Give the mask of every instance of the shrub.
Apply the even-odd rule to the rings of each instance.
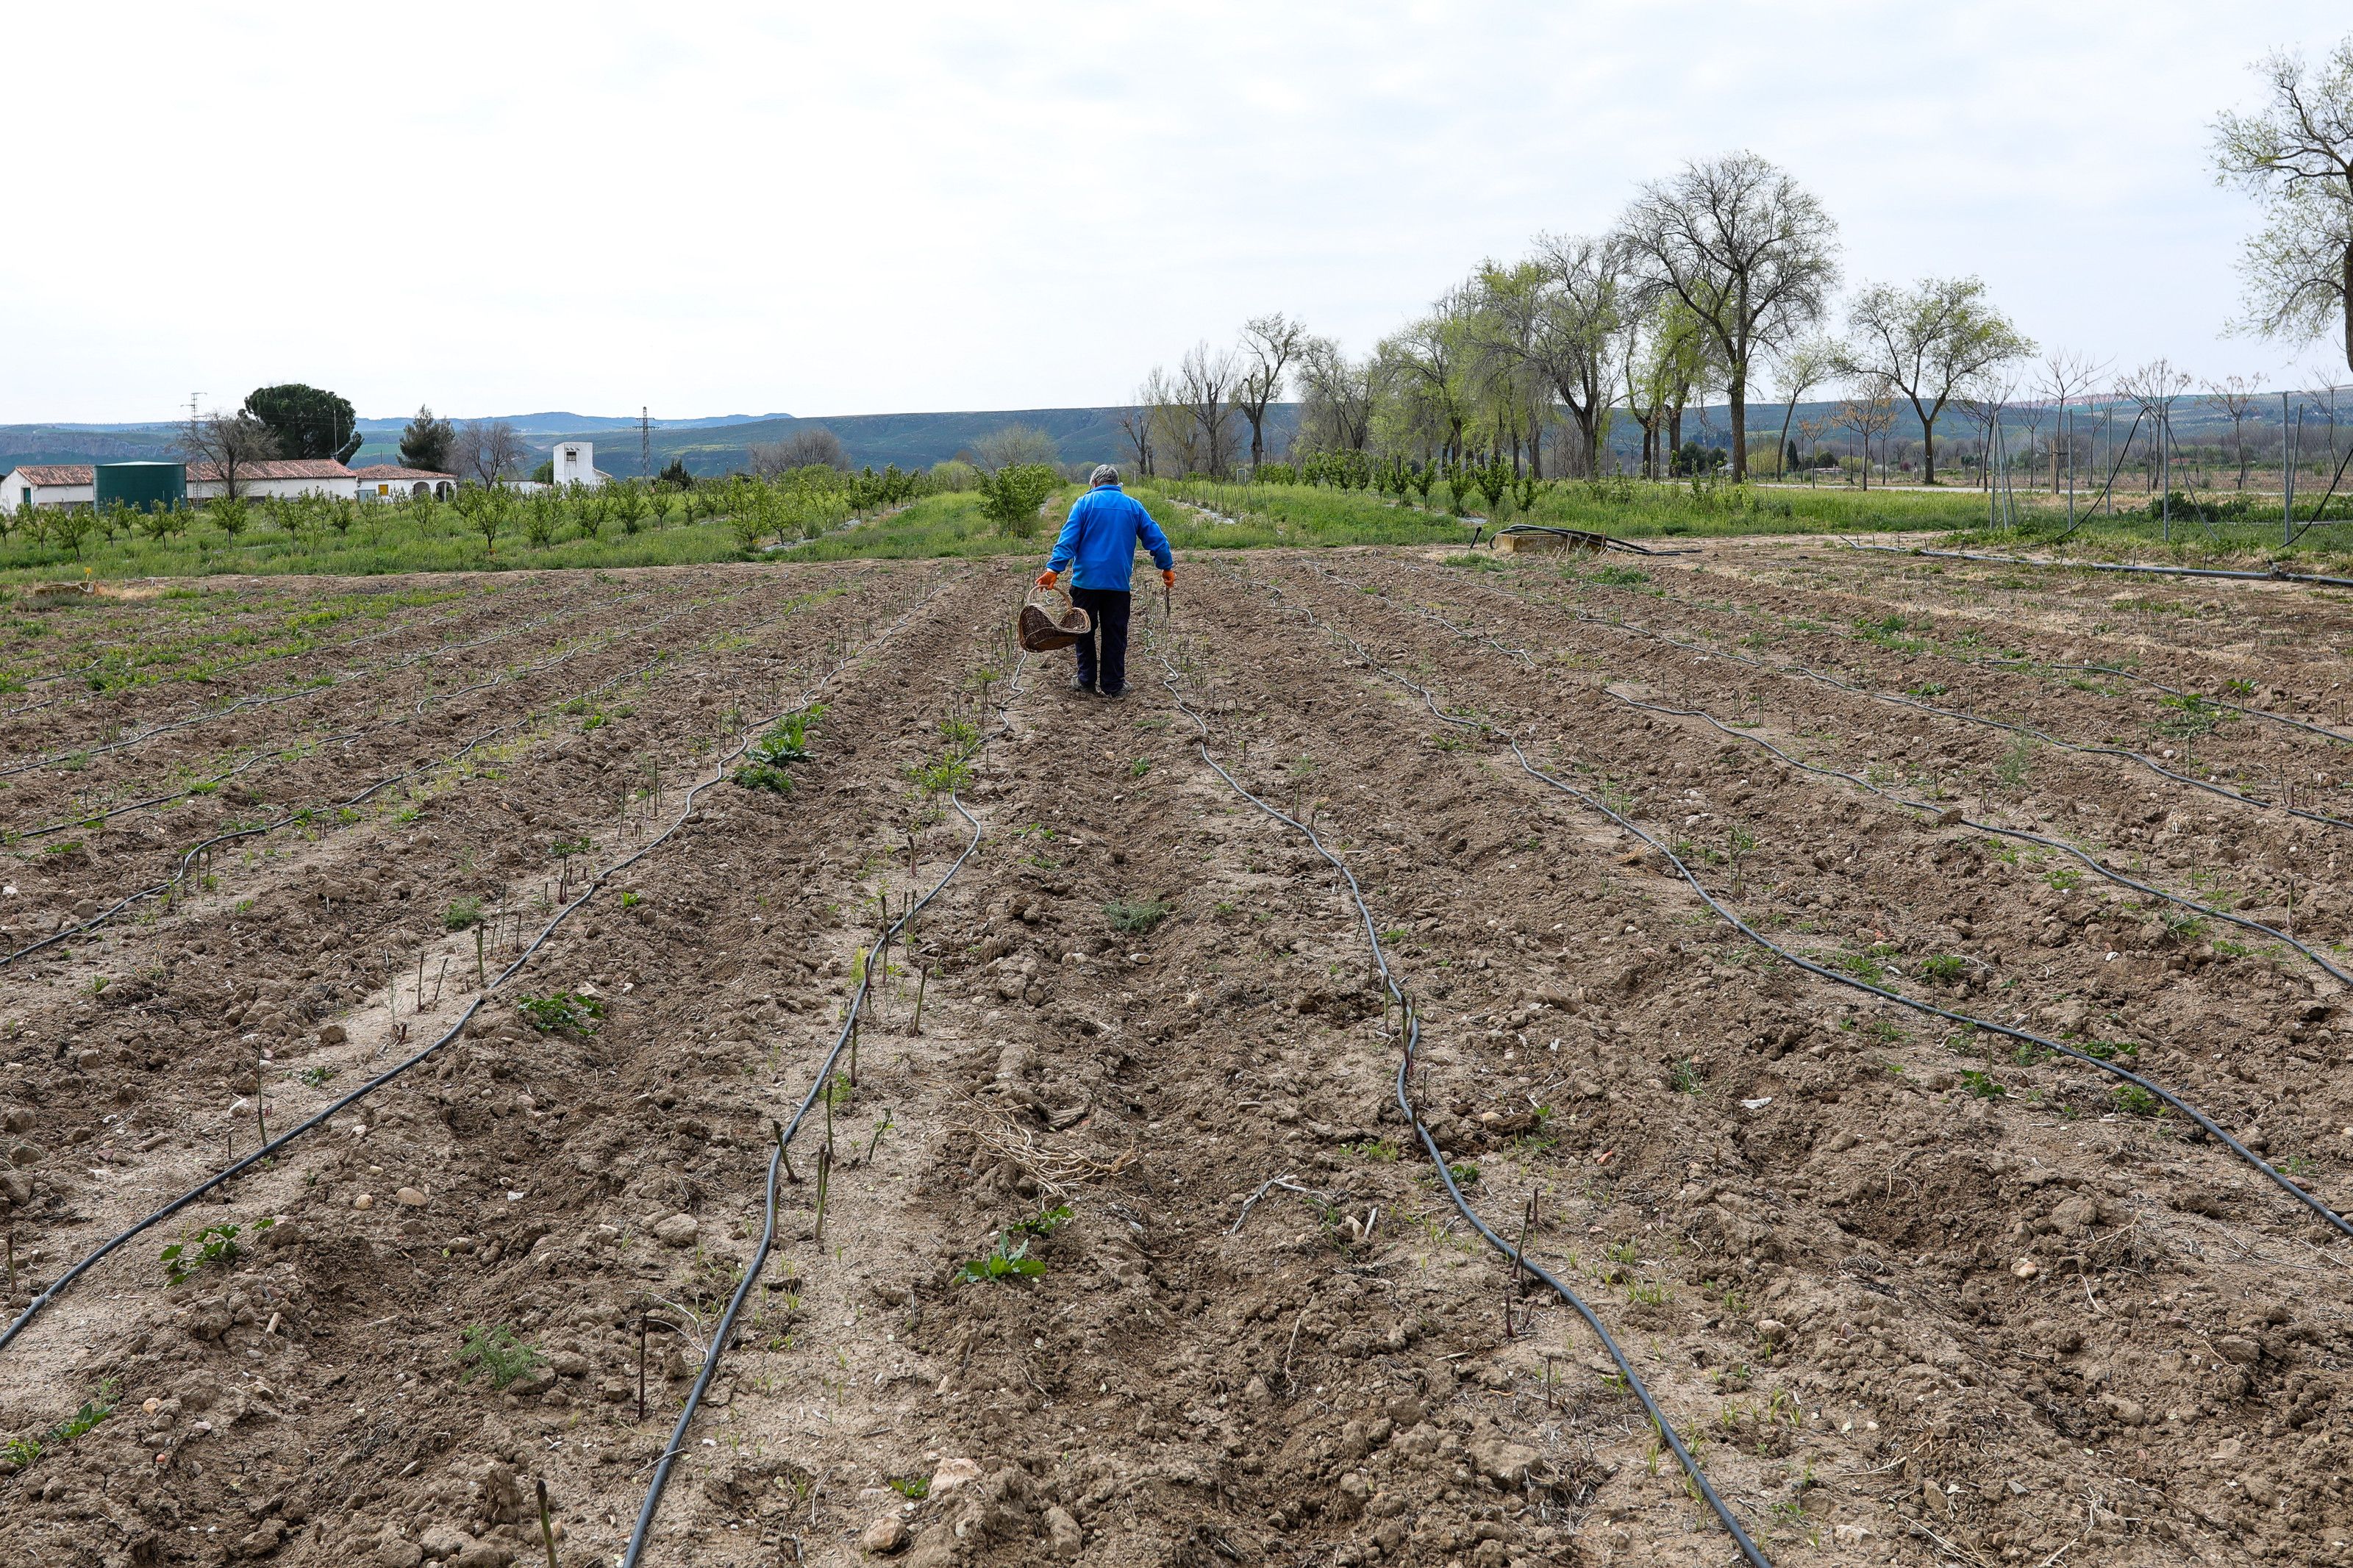
[[[451,931],[462,931],[480,923],[483,918],[481,899],[475,896],[463,896],[452,900],[445,912],[445,927]]]

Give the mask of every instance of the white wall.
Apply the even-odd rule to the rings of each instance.
[[[238,479],[239,493],[249,500],[266,497],[289,498],[315,494],[339,499],[354,499],[357,493],[357,479],[349,476],[307,479]],[[186,492],[191,502],[216,499],[226,493],[226,487],[221,481],[189,480]]]
[[[582,441],[566,441],[556,444],[552,456],[554,482],[559,485],[576,483],[589,487],[599,485],[603,480],[595,468],[593,443]]]
[[[0,506],[12,512],[23,502],[26,489],[32,488],[34,504],[40,507],[94,504],[94,484],[73,486],[35,486],[22,477],[19,470],[11,470],[0,482]]]

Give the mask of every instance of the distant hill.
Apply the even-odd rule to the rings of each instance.
[[[658,471],[677,458],[696,475],[716,475],[748,467],[752,446],[780,441],[797,430],[823,426],[841,440],[853,464],[922,468],[972,450],[991,432],[1017,423],[1045,431],[1066,463],[1124,462],[1132,458],[1118,430],[1118,406],[812,416],[735,415],[657,421],[650,434],[651,467]],[[93,462],[172,457],[176,423],[0,425],[0,472],[21,463]],[[584,439],[596,444],[598,468],[617,477],[637,477],[641,467],[637,419],[555,411],[502,416],[517,427],[538,459],[562,439]],[[2175,437],[2184,445],[2229,441],[2232,425],[2216,399],[2187,395],[2175,406]],[[406,416],[360,420],[364,442],[353,463],[395,461]],[[1728,409],[1714,405],[1686,410],[1683,437],[1704,446],[1728,446]],[[2257,455],[2277,452],[2279,407],[2275,394],[2245,420],[2244,438]],[[1783,405],[1757,403],[1748,408],[1750,439],[1769,441],[1780,431]],[[1640,446],[1640,428],[1620,411],[1611,420],[1608,448],[1630,461]],[[1287,448],[1298,405],[1280,403],[1269,408],[1269,444],[1276,452]],[[2316,451],[2327,440],[2325,404],[2306,400],[2306,450]],[[1970,428],[1958,410],[1949,410],[1939,423],[1940,447],[1970,439]],[[1893,435],[1899,442],[1916,442],[1920,431],[1907,406],[1899,403]],[[1790,434],[1800,440],[1799,421],[1830,419],[1835,404],[1800,404]],[[2127,405],[2110,418],[2104,442],[2115,442],[2133,420]],[[2014,411],[2007,421],[2014,448],[2023,449],[2027,417]],[[1834,447],[1851,446],[1851,435],[1829,426],[1820,439]],[[2044,413],[2039,433],[2046,443],[2052,430]],[[2353,404],[2344,416],[2353,427]],[[2082,428],[2089,440],[2092,416]]]

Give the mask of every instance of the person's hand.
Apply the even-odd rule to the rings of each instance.
[[[1165,587],[1173,589],[1175,579],[1175,574],[1173,568],[1162,570],[1161,576]]]
[[[1056,584],[1059,574],[1051,569],[1040,573],[1036,581],[1036,585],[1041,588],[1051,587]]]

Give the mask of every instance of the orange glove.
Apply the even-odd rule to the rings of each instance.
[[[1042,588],[1055,586],[1059,575],[1055,571],[1049,569],[1039,574],[1036,580],[1036,585]]]
[[[1175,574],[1173,568],[1162,570],[1161,575],[1165,587],[1173,589],[1175,579]]]

